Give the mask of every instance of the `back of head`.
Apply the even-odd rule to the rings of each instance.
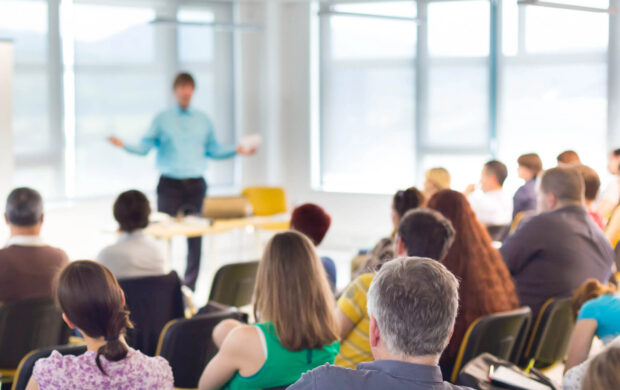
[[[334,298],[324,269],[317,255],[313,243],[305,236],[293,230],[276,234],[268,243],[259,265],[254,293],[254,312],[258,321],[269,321],[273,323],[282,346],[292,351],[319,348],[338,340],[336,324],[333,314]]]
[[[446,168],[440,167],[435,167],[437,168],[432,168],[426,171],[425,178],[431,182],[440,190],[445,189],[449,189],[451,184],[451,178],[449,173]]]
[[[105,338],[106,344],[99,349],[96,360],[97,364],[101,371],[105,373],[100,362],[101,354],[109,361],[118,361],[123,359],[127,356],[128,350],[126,346],[120,339],[128,327],[132,327],[129,317],[129,313],[125,308],[124,295],[116,279],[108,269],[96,262],[83,260],[72,262],[63,269],[58,278],[56,288],[56,295],[59,306],[70,322],[91,338]]]
[[[401,220],[398,230],[398,235],[402,241],[407,251],[407,256],[423,257],[438,260],[442,260],[448,252],[454,240],[455,231],[450,221],[438,212],[430,209],[418,209],[408,211]]]
[[[17,226],[24,227],[33,226],[42,221],[43,213],[43,202],[41,196],[36,190],[30,188],[22,187],[13,190],[9,195],[6,203],[5,214],[10,224]]]
[[[595,170],[587,166],[583,165],[578,165],[574,167],[584,179],[585,191],[585,200],[592,201],[596,200],[601,184],[599,176]]]
[[[572,304],[573,312],[576,317],[584,303],[609,293],[614,293],[616,289],[615,286],[610,283],[605,286],[596,279],[591,278],[584,282],[574,293],[572,297]]]
[[[368,294],[368,314],[375,318],[383,340],[389,353],[399,359],[419,356],[440,355],[447,346],[456,318],[459,299],[458,290],[459,284],[455,276],[436,260],[412,257],[395,259],[385,264],[373,279]]]
[[[576,169],[569,167],[554,167],[543,172],[540,182],[540,190],[545,194],[553,194],[559,202],[568,203],[581,203],[584,197],[585,189],[584,179]]]
[[[292,214],[290,223],[291,229],[303,233],[312,240],[314,244],[318,246],[323,240],[331,224],[331,218],[329,214],[327,214],[323,208],[315,204],[307,203],[295,208]]]
[[[519,166],[525,167],[527,169],[531,171],[534,177],[538,175],[542,170],[543,166],[542,161],[538,154],[534,153],[527,153],[529,154],[524,154],[519,157],[517,161]]]
[[[424,204],[425,200],[423,193],[416,188],[412,187],[405,190],[400,190],[394,195],[393,200],[393,209],[401,219],[407,211],[420,207]]]
[[[491,175],[495,177],[499,186],[503,186],[504,183],[508,175],[508,173],[506,165],[499,161],[495,160],[491,160],[484,165],[487,174]]]
[[[606,350],[599,354],[590,362],[582,383],[582,388],[589,390],[601,390],[620,389],[620,347],[616,346],[611,346]]]
[[[120,230],[126,232],[131,232],[136,230],[145,228],[148,226],[151,210],[149,202],[147,198],[142,192],[135,190],[131,190],[122,193],[118,196],[114,204],[113,209],[114,216],[120,227]]]
[[[557,156],[557,160],[558,166],[569,166],[582,164],[579,156],[576,151],[570,150],[568,150],[561,153]]]

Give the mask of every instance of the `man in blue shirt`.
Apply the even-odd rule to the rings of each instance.
[[[217,141],[212,123],[206,114],[189,106],[195,90],[195,81],[189,73],[181,73],[175,77],[173,85],[177,105],[158,114],[153,121],[149,129],[137,145],[128,144],[116,137],[110,137],[109,142],[131,153],[146,156],[153,147],[157,149],[156,166],[162,172],[157,189],[158,201],[158,210],[173,216],[180,214],[200,214],[207,189],[207,185],[203,177],[209,159],[225,159],[233,157],[238,154],[251,155],[256,150],[248,150],[221,145]],[[188,253],[184,284],[194,290],[200,264],[202,237],[188,238]]]
[[[368,313],[370,318],[369,339],[375,361],[358,365],[356,370],[330,365],[324,365],[304,374],[289,390],[337,389],[342,390],[400,389],[415,390],[445,390],[468,389],[445,382],[438,364],[439,358],[447,345],[453,329],[458,308],[458,282],[455,276],[437,261],[426,258],[409,257],[392,260],[384,264],[371,283],[367,296]]]

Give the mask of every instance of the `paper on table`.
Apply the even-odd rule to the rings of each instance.
[[[490,375],[490,379],[497,382],[516,387],[517,388],[531,390],[551,390],[550,387],[526,377],[521,375],[514,371],[502,366],[501,366],[496,369]]]
[[[244,150],[248,150],[257,149],[262,143],[262,138],[260,134],[256,133],[257,134],[253,134],[242,137],[239,143],[239,144]]]

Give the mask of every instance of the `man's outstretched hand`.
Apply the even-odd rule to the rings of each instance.
[[[245,156],[250,156],[256,153],[257,148],[246,149],[241,146],[237,146],[236,150],[238,154]]]
[[[111,137],[108,137],[108,141],[112,144],[118,147],[123,147],[124,145],[123,141],[117,137],[113,136],[109,136]]]

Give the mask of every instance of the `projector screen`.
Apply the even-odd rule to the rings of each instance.
[[[12,185],[13,165],[12,130],[11,116],[12,108],[12,86],[13,64],[13,50],[11,42],[0,40],[0,199],[5,199]]]

